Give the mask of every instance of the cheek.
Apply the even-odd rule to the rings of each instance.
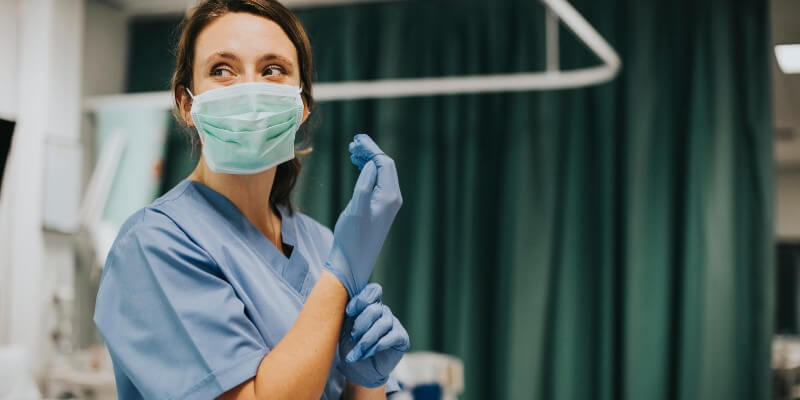
[[[217,82],[207,73],[195,66],[195,68],[193,71],[192,93],[196,96],[204,92],[212,89],[221,85]]]
[[[208,79],[204,79],[203,77],[199,77],[201,78],[195,79],[192,91],[195,96],[196,96],[208,90],[212,89],[217,86]]]

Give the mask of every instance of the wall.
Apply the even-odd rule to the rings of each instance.
[[[18,88],[13,96],[3,96],[3,111],[13,113],[17,123],[0,198],[0,274],[0,292],[4,293],[0,326],[0,345],[9,344],[23,346],[32,360],[35,372],[42,371],[48,352],[50,322],[47,318],[55,276],[73,261],[70,248],[62,241],[49,241],[42,228],[52,207],[74,208],[78,203],[78,190],[56,191],[45,182],[50,167],[50,176],[67,185],[79,183],[79,177],[62,170],[59,148],[80,143],[81,65],[84,0],[3,0],[0,4],[0,36],[5,36],[5,30],[16,31],[0,41],[0,53],[12,55],[4,59],[1,79],[15,82]],[[15,29],[6,27],[8,14],[12,16]]]
[[[85,97],[91,96],[124,93],[126,80],[125,78],[128,48],[128,31],[127,18],[124,12],[97,1],[87,1],[86,6],[86,16],[83,79],[83,93]]]
[[[4,55],[3,60],[15,60],[17,55],[18,23],[17,25],[18,13],[17,0],[0,0],[0,48]],[[13,120],[17,112],[17,63],[3,61],[0,65],[0,118]]]
[[[18,48],[17,44],[18,36],[17,28],[18,10],[17,0],[0,0],[0,53],[4,54],[6,60],[16,60]],[[0,118],[15,120],[17,113],[17,62],[0,62]],[[0,343],[5,343],[8,339],[8,322],[10,307],[10,300],[8,283],[11,279],[8,256],[10,243],[5,240],[0,240]],[[8,225],[1,222],[10,219],[9,211],[0,207],[0,239],[8,236]]]
[[[776,214],[776,227],[778,239],[783,240],[800,241],[800,168],[785,168],[779,170],[777,174],[776,187],[776,199],[777,203]]]

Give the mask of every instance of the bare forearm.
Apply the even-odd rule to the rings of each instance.
[[[385,384],[375,388],[368,388],[348,382],[345,393],[343,397],[346,400],[386,400],[385,388]]]
[[[258,399],[279,399],[283,398],[302,399],[318,399],[321,395],[328,377],[333,357],[336,349],[348,295],[343,287],[335,277],[327,271],[323,271],[316,285],[312,290],[293,327],[272,351],[265,357],[260,366],[256,377],[255,392]]]
[[[336,350],[348,295],[341,283],[331,274],[324,269],[294,324],[281,341],[263,359],[257,371],[256,377],[220,397],[221,400],[299,399],[319,399],[325,386]]]

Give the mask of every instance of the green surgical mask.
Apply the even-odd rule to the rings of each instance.
[[[220,173],[237,174],[254,174],[268,169],[294,158],[294,144],[295,134],[302,122],[304,108],[301,96],[301,89],[295,86],[259,82],[255,83],[243,83],[225,87],[216,88],[195,96],[189,91],[193,101],[191,112],[192,119],[201,139],[205,162],[212,171]]]

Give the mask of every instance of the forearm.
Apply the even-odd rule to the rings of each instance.
[[[280,399],[284,398],[301,399],[319,399],[326,383],[337,346],[348,295],[341,283],[329,272],[323,271],[293,326],[281,341],[262,361],[258,370],[255,382],[255,391],[257,399]]]
[[[319,399],[327,381],[337,346],[348,294],[337,278],[327,271],[323,270],[294,324],[281,341],[262,360],[254,378],[221,396],[220,400],[299,399]]]
[[[361,386],[348,382],[343,400],[386,400],[385,388],[385,384],[375,388],[369,388]]]

